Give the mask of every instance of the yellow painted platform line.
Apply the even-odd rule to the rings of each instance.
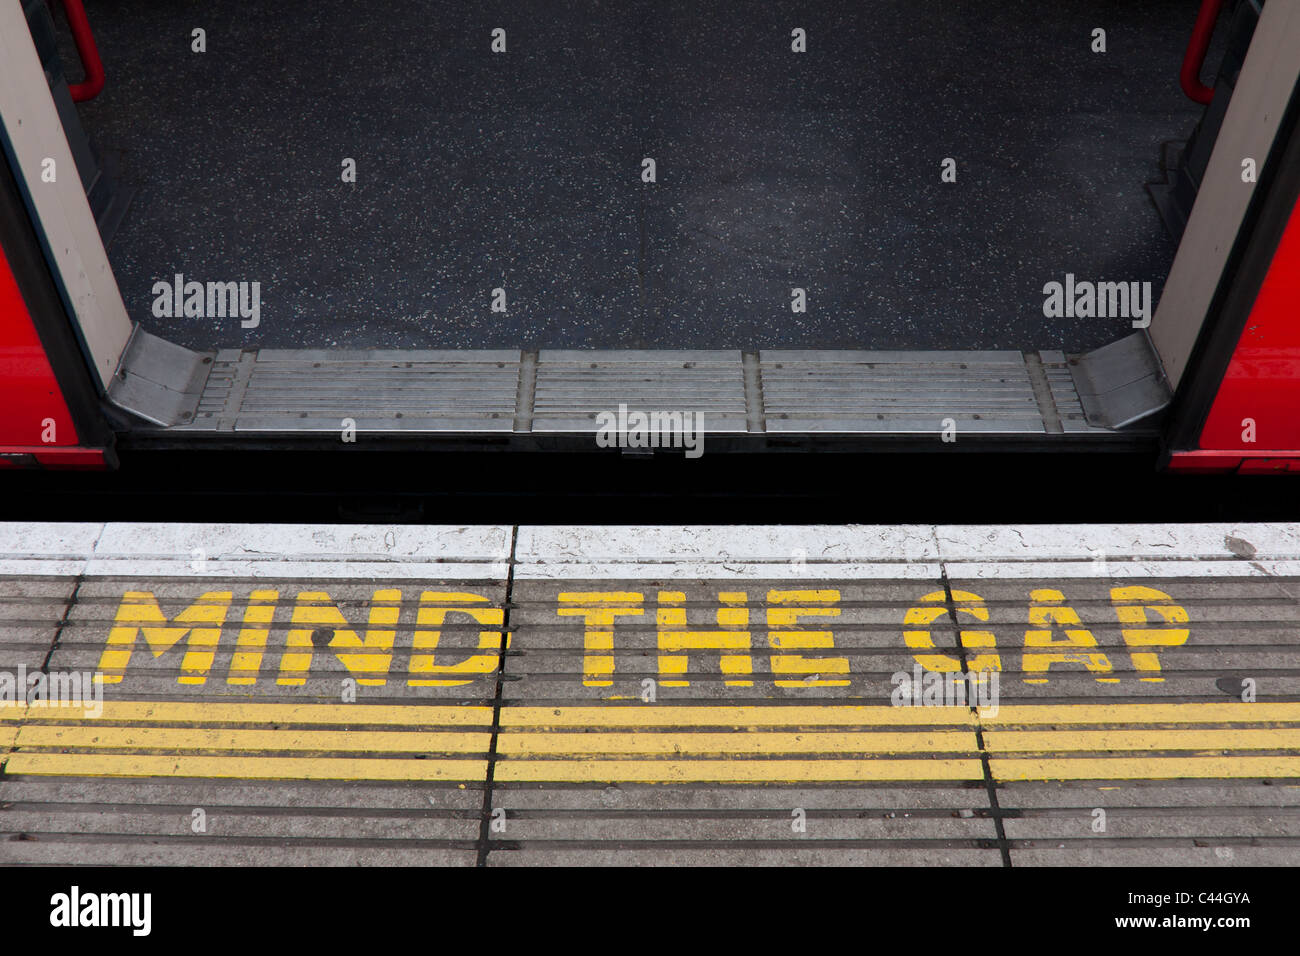
[[[18,753],[10,754],[5,773],[12,775],[26,774],[89,777],[168,777],[265,780],[361,780],[482,782],[486,780],[487,760],[443,760],[298,757],[253,757],[79,753]]]
[[[1300,703],[1189,703],[1081,705],[1071,704],[1002,706],[996,715],[980,714],[992,775],[996,781],[1218,779],[1300,777]],[[1069,730],[1041,729],[1069,725]]]
[[[594,760],[502,761],[495,766],[494,779],[501,782],[638,783],[786,783],[886,781],[981,780],[983,775],[980,760],[926,759],[891,760],[887,759],[848,760],[830,759],[796,760],[693,759],[644,761]]]
[[[1179,779],[1227,779],[1285,777],[1300,777],[1300,754],[1280,756],[1237,755],[1224,757],[1099,757],[1008,759],[991,758],[990,765],[993,776],[998,782],[1072,780],[1156,780]]]
[[[1084,751],[1199,751],[1206,752],[1291,750],[1300,753],[1300,728],[1280,728],[1258,729],[1233,728],[1229,729],[1137,729],[1049,731],[985,731],[984,738],[986,747],[993,753],[1008,752],[1051,754],[1069,754]]]
[[[793,783],[892,781],[978,781],[984,777],[970,708],[903,708],[879,705],[809,704],[760,706],[633,704],[546,707],[503,706],[494,779],[505,783]],[[894,759],[895,754],[935,754],[926,758]]]
[[[44,706],[39,703],[0,708],[0,721],[53,721],[188,723],[201,723],[205,725],[242,724],[268,725],[289,724],[432,726],[467,726],[492,727],[493,710],[491,706],[414,704],[390,705],[346,704],[301,704],[243,701],[104,701],[101,716],[88,715],[86,706]]]
[[[879,705],[848,705],[829,703],[817,705],[777,705],[767,706],[614,704],[546,707],[505,705],[501,714],[501,728],[540,729],[556,728],[693,727],[757,728],[762,727],[819,727],[974,726],[975,718],[968,707],[899,707]]]
[[[28,725],[20,730],[16,743],[23,748],[69,748],[115,750],[148,750],[164,752],[200,751],[271,752],[275,751],[373,753],[474,753],[486,755],[490,747],[491,732],[440,732],[330,731],[219,729],[196,727],[131,727],[95,725],[88,722],[75,726]]]
[[[1013,725],[1030,726],[1038,724],[1093,724],[1097,725],[1219,723],[1244,724],[1271,723],[1300,723],[1300,703],[1186,702],[1182,703],[1002,705],[994,715],[983,709],[980,714],[980,724],[987,728]]]
[[[997,781],[1049,780],[1300,777],[1300,704],[1223,703],[1005,706],[995,715],[985,712],[976,720],[967,708],[920,708],[828,703],[760,706],[619,704],[550,707],[505,705],[501,708],[495,780],[528,783],[765,783],[982,780],[983,774],[975,729],[981,725],[992,770]],[[0,745],[12,748],[4,758],[6,773],[75,776],[330,780],[390,780],[484,782],[491,739],[492,707],[431,704],[297,704],[245,701],[110,701],[97,718],[80,709],[39,706],[0,708]]]
[[[3,730],[15,748],[4,760],[7,774],[106,777],[187,777],[232,779],[486,781],[493,710],[484,706],[324,704],[293,704],[232,701],[107,701],[97,717],[94,708],[51,706],[38,703],[3,709]]]
[[[978,746],[973,732],[907,732],[897,733],[813,732],[809,733],[732,731],[725,733],[698,732],[550,733],[503,733],[498,740],[498,754],[504,757],[555,756],[615,757],[638,755],[700,757],[751,756],[784,754],[873,755],[908,753],[974,753]]]

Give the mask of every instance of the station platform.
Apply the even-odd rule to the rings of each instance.
[[[0,864],[366,865],[773,864],[1050,866],[1055,865],[1297,865],[1300,840],[1300,524],[629,527],[0,523]]]

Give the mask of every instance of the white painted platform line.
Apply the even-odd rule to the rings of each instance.
[[[940,526],[933,525],[565,526],[519,526],[515,559],[517,579],[862,578],[933,579],[945,571],[953,578],[1072,578],[1300,576],[1300,524],[1267,524]],[[0,522],[0,576],[78,575],[105,576],[231,576],[297,578],[503,578],[508,572],[512,525],[350,525]]]
[[[105,525],[98,523],[0,522],[0,576],[40,576],[44,575],[75,576],[83,573]]]
[[[506,577],[513,528],[506,525],[466,526],[134,523],[74,524],[0,523],[0,576],[65,575],[187,577],[259,577],[322,579],[495,579]]]
[[[1292,576],[1300,574],[1300,523],[1199,523],[1175,524],[976,526],[938,526],[934,529],[940,557],[949,575],[956,578],[1015,577],[1071,577],[1075,578]]]
[[[1188,524],[1184,525],[1057,525],[993,526],[957,525],[716,526],[638,527],[633,526],[519,527],[515,578],[734,578],[803,577],[814,578],[934,578],[944,571],[953,578],[1031,577],[1072,578],[1300,576],[1300,524]]]
[[[565,527],[520,526],[516,554],[516,579],[576,578],[727,579],[764,578],[938,578],[938,552],[932,525],[874,526],[828,525],[787,526],[754,525],[750,526],[587,526]]]

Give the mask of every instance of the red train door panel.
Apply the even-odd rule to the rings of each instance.
[[[1200,449],[1240,453],[1251,459],[1276,459],[1252,464],[1251,469],[1288,470],[1288,464],[1300,468],[1300,205],[1293,211],[1215,399],[1199,443]]]
[[[9,262],[0,247],[0,467],[47,465],[63,467],[105,467],[104,450],[82,447],[71,413],[34,325]]]

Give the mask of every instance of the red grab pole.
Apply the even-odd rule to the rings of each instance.
[[[81,102],[91,99],[100,93],[104,85],[105,77],[104,71],[83,5],[82,0],[63,0],[63,5],[85,73],[84,82],[69,86],[71,97],[74,102]]]
[[[1180,74],[1180,84],[1186,95],[1196,102],[1209,105],[1213,97],[1213,88],[1205,85],[1200,81],[1200,75],[1223,0],[1202,0],[1192,35],[1186,50]]]

